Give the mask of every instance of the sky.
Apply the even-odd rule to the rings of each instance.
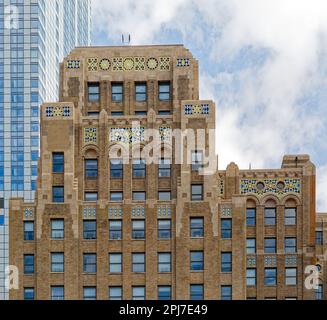
[[[219,162],[220,170],[225,169],[230,162],[236,162],[241,169],[248,169],[250,163],[253,169],[270,168],[280,168],[283,154],[309,154],[313,163],[317,166],[317,211],[327,212],[327,0],[167,0],[163,1],[145,0],[93,0],[93,45],[121,45],[121,34],[131,34],[131,45],[148,44],[170,44],[183,43],[200,62],[200,98],[214,100],[217,107],[217,131]]]

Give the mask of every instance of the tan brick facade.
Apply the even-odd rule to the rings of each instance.
[[[285,156],[281,169],[253,170],[240,170],[233,162],[224,170],[215,170],[212,174],[202,175],[193,170],[189,163],[176,164],[177,152],[189,157],[192,150],[185,145],[179,150],[171,143],[172,157],[170,177],[158,176],[158,164],[146,164],[146,177],[133,177],[132,158],[123,167],[123,176],[114,178],[111,173],[109,150],[117,139],[127,141],[129,147],[143,143],[141,128],[160,130],[160,141],[169,140],[173,129],[206,129],[205,136],[209,137],[209,129],[215,129],[216,116],[214,103],[210,101],[199,101],[199,89],[198,62],[184,46],[155,46],[80,48],[73,50],[61,66],[60,102],[41,106],[41,151],[35,204],[24,203],[22,199],[12,199],[10,205],[10,264],[19,267],[19,290],[10,290],[10,299],[23,299],[27,288],[34,289],[34,299],[51,299],[51,286],[63,286],[65,299],[83,299],[85,287],[96,288],[96,299],[108,299],[110,287],[121,287],[123,299],[133,299],[133,286],[145,287],[145,299],[158,300],[158,286],[170,286],[172,299],[191,299],[191,285],[202,285],[204,299],[222,299],[222,288],[231,290],[232,299],[285,299],[289,298],[314,299],[315,292],[304,288],[304,268],[315,263],[315,167],[305,155]],[[51,221],[55,219],[64,219],[64,240],[52,240]],[[160,219],[171,220],[171,239],[158,240],[158,223]],[[109,224],[111,220],[122,220],[122,240],[109,240]],[[132,239],[132,220],[145,220],[145,240]],[[122,273],[109,272],[109,256],[113,253],[122,253]],[[64,253],[64,272],[51,272],[51,253]],[[171,253],[171,272],[158,272],[158,253]],[[84,240],[83,220],[96,220],[96,239]],[[145,272],[132,272],[133,253],[145,253]],[[84,272],[83,256],[86,252],[96,254],[96,272]],[[203,236],[191,237],[191,217],[203,218]],[[53,173],[53,153],[64,153],[64,173]],[[85,174],[85,162],[96,158],[98,165],[97,177],[87,178]],[[26,221],[34,221],[34,240],[24,240],[24,225]],[[24,255],[34,255],[34,272],[24,275]],[[53,190],[55,186],[64,187],[64,203],[53,202]],[[146,101],[136,101],[136,87],[138,83],[146,84]],[[195,261],[195,270],[190,271],[190,254],[195,251],[203,254],[203,261]],[[202,185],[202,199],[192,199],[192,185]],[[231,238],[222,236],[222,224],[232,222]],[[295,251],[285,251],[286,238],[295,239]],[[113,192],[123,192],[123,201],[112,201],[111,197]],[[276,273],[275,284],[265,283],[268,272]],[[162,201],[158,199],[159,192],[170,192],[171,199]],[[147,199],[135,201],[133,192],[144,192]],[[86,193],[97,194],[97,201],[85,201]],[[165,97],[168,83],[170,88],[169,99],[160,99],[160,92]],[[246,239],[255,239],[255,247],[246,249],[250,242]],[[96,97],[99,87],[99,101],[92,102],[92,91]],[[231,271],[222,270],[222,255],[227,269],[231,266]],[[250,226],[251,213],[255,213],[255,224]],[[250,284],[254,269],[256,274],[255,284]],[[289,223],[285,224],[286,212],[291,215]],[[204,147],[209,150],[208,138]],[[295,224],[291,220],[295,211]]]

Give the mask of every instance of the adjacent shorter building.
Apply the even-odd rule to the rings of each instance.
[[[41,109],[41,150],[35,203],[26,203],[21,199],[12,199],[10,203],[10,264],[17,267],[19,275],[19,287],[10,291],[10,299],[149,299],[240,299],[315,299],[317,291],[305,287],[305,267],[316,264],[316,248],[315,167],[306,155],[285,156],[280,169],[254,170],[241,170],[233,162],[224,170],[218,170],[212,135],[215,131],[216,109],[213,101],[199,101],[198,63],[191,53],[181,45],[165,46],[92,47],[74,49],[61,66],[60,102],[43,105]],[[159,153],[158,161],[148,162],[151,152],[144,156],[153,138],[152,148]],[[136,158],[133,151],[138,149],[143,150]],[[208,158],[210,170],[204,169]],[[149,134],[149,129],[158,134]]]

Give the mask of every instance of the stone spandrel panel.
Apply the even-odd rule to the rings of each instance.
[[[72,119],[73,117],[73,112],[74,108],[72,104],[70,103],[54,103],[52,104],[46,104],[42,105],[41,109],[42,111],[42,115],[43,119],[48,120],[55,120]]]
[[[267,194],[274,194],[280,197],[290,194],[297,194],[297,195],[301,194],[302,183],[300,178],[287,178],[283,179],[241,179],[240,186],[241,194],[253,194],[259,196],[263,196]]]

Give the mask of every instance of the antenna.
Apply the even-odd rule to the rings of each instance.
[[[129,34],[127,35],[128,34],[123,35],[125,34],[122,34],[122,44],[129,45],[131,41],[131,35]]]

